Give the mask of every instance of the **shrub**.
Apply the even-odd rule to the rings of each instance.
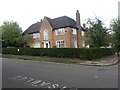
[[[107,48],[99,48],[99,49],[97,48],[3,48],[2,51],[3,54],[10,54],[19,55],[23,55],[38,56],[42,56],[55,57],[59,57],[66,58],[64,57],[69,58],[77,58],[87,60],[91,60],[101,58],[109,55],[113,55],[114,53],[113,49]],[[19,49],[19,51],[17,50]]]

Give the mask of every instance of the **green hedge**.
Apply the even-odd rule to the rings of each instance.
[[[113,55],[114,53],[113,49],[107,48],[98,48],[100,49],[92,48],[46,48],[48,49],[43,48],[3,48],[2,51],[3,54],[9,54],[20,55],[24,55],[39,56],[44,56],[57,57],[61,57],[74,58],[78,58],[87,60],[91,60],[101,58],[106,56]],[[19,49],[19,53],[17,50]]]

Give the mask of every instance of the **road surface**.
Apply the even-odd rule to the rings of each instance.
[[[13,59],[3,58],[2,61],[2,67],[3,83],[3,88],[69,88],[73,87],[80,88],[117,88],[118,86],[118,67],[117,65],[104,67],[88,66],[64,64],[51,63],[47,62],[43,62],[33,61],[18,59]]]

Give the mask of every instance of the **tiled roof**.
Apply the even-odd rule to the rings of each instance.
[[[67,27],[77,28],[76,23],[76,21],[75,20],[70,18],[66,16],[61,16],[63,17],[54,18],[56,19],[51,19],[47,17],[45,17],[48,21],[54,30],[55,29]]]
[[[41,22],[37,22],[37,23],[32,24],[28,29],[23,32],[23,34],[30,34],[39,32],[39,30],[41,26]]]
[[[61,16],[63,17],[60,17],[53,19],[46,17],[44,18],[46,18],[53,29],[54,30],[55,29],[69,27],[78,29],[77,28],[76,21],[75,20],[70,18],[66,16]],[[41,26],[41,22],[37,22],[37,23],[31,25],[28,29],[23,32],[23,34],[30,34],[39,32],[39,30]],[[84,32],[83,28],[82,29]]]

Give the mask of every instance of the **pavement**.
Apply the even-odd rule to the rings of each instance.
[[[83,65],[94,66],[109,66],[117,64],[120,60],[120,58],[119,58],[115,55],[111,56],[109,56],[105,58],[99,59],[101,60],[89,61],[85,61],[79,64]]]
[[[82,60],[80,64],[79,62],[80,65],[93,66],[108,66],[115,65],[120,61],[120,57],[119,59],[116,55],[111,55],[113,56],[110,56],[96,60],[91,60],[93,61],[87,60]],[[56,61],[55,63],[57,63]],[[2,56],[2,55],[1,54],[1,56]]]

